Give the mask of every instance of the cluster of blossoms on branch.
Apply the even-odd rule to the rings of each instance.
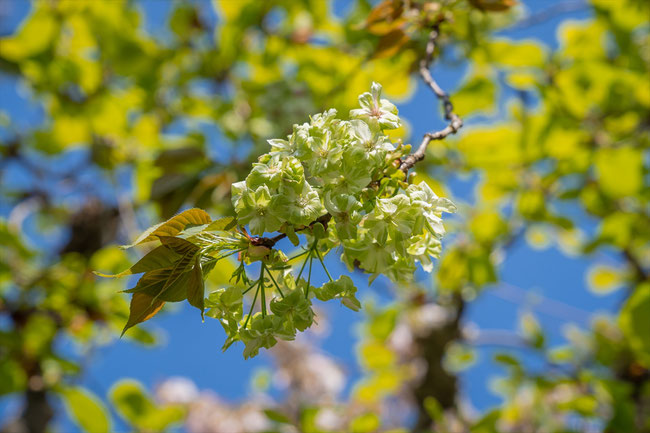
[[[335,109],[313,116],[310,123],[295,126],[288,140],[270,139],[271,151],[260,157],[245,181],[232,184],[232,196],[239,224],[248,224],[252,234],[258,235],[279,230],[293,238],[293,234],[325,216],[336,224],[329,224],[323,244],[329,250],[338,246],[343,246],[343,261],[352,269],[356,266],[376,276],[382,273],[397,281],[408,280],[413,274],[417,260],[428,269],[432,268],[430,258],[439,256],[440,240],[444,234],[440,213],[456,211],[449,199],[437,197],[426,183],[407,185],[404,181],[405,173],[396,168],[396,162],[409,151],[408,146],[395,146],[384,131],[400,127],[401,123],[394,105],[381,97],[381,85],[373,83],[371,92],[360,95],[360,109],[350,110],[350,120],[339,120]]]
[[[334,280],[325,266],[324,256],[336,250],[350,271],[359,268],[370,274],[371,281],[381,273],[398,282],[412,280],[418,261],[427,271],[432,268],[431,257],[438,257],[443,234],[442,212],[455,212],[455,206],[447,199],[438,197],[426,183],[409,184],[406,170],[401,167],[402,160],[410,151],[410,146],[392,143],[386,131],[401,126],[395,105],[381,98],[381,86],[373,82],[371,90],[359,96],[360,108],[351,110],[348,120],[339,119],[334,109],[313,116],[308,124],[296,125],[287,140],[270,139],[271,151],[261,156],[245,180],[232,185],[232,200],[237,217],[213,221],[200,209],[191,209],[147,231],[133,245],[159,239],[162,244],[122,274],[146,272],[136,286],[127,291],[134,294],[126,329],[155,315],[165,302],[187,300],[207,315],[220,321],[228,337],[224,349],[239,340],[245,344],[244,357],[255,356],[260,349],[274,346],[278,339],[290,340],[313,324],[312,298],[324,301],[337,299],[348,308],[358,310],[360,306],[352,279],[346,275]],[[217,261],[236,254],[240,264],[231,277],[231,284],[213,291],[204,299],[204,280]],[[314,261],[320,262],[330,281],[316,288],[311,278]],[[275,246],[285,236],[300,250],[291,259]],[[245,266],[259,261],[258,279],[250,279]],[[249,291],[255,294],[246,315],[244,307],[244,297]],[[291,264],[296,259],[301,269],[295,277]],[[252,314],[259,299],[261,311]],[[301,248],[299,235],[304,235],[306,242]],[[262,237],[266,234],[279,233],[272,237]]]

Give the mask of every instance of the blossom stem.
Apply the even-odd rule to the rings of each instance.
[[[248,292],[259,283],[259,280],[254,280],[256,281],[245,290],[242,293],[243,295],[247,293]]]
[[[311,254],[310,256],[310,261],[308,277],[306,290],[305,291],[305,297],[307,300],[309,296],[310,284],[312,269],[313,256]]]
[[[271,271],[267,268],[267,273],[277,289],[283,299],[284,297],[284,295],[282,291],[276,281],[272,275]],[[265,266],[264,264],[263,266]]]
[[[248,315],[244,324],[243,328],[246,328],[251,316],[259,291],[259,285],[257,290],[256,290],[254,298],[249,311]]]
[[[324,263],[321,253],[316,248],[316,253],[319,260],[328,277],[330,281],[333,281],[333,279],[330,274]]]
[[[304,255],[309,253],[309,250],[306,250],[301,253],[296,255],[296,256],[289,258],[288,261],[291,261]]]
[[[262,317],[266,317],[266,293],[264,289],[264,279],[262,278],[260,278],[260,289],[262,289]]]
[[[303,264],[296,280],[297,281],[299,280],[307,262],[310,258],[312,253],[312,249],[311,248],[308,252],[308,255],[303,263]]]

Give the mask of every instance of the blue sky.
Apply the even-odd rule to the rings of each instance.
[[[209,319],[203,324],[195,310],[183,303],[176,312],[158,316],[151,326],[162,335],[163,344],[153,348],[144,348],[124,339],[94,349],[82,382],[99,395],[104,397],[113,382],[124,377],[133,377],[150,387],[171,376],[187,376],[204,388],[212,389],[225,398],[236,400],[245,399],[250,392],[249,381],[254,370],[268,365],[268,359],[263,355],[248,361],[243,360],[240,347],[234,347],[223,354],[220,349],[225,337],[218,322]],[[486,290],[469,307],[466,319],[485,329],[515,329],[520,313],[530,310],[535,311],[533,294],[554,300],[586,312],[609,311],[617,303],[618,295],[594,296],[585,287],[585,272],[592,260],[569,258],[555,248],[540,251],[531,249],[522,239],[514,244],[502,268],[501,277],[504,282],[518,288],[506,290]],[[332,325],[330,336],[324,342],[323,348],[341,362],[354,380],[359,372],[355,360],[355,347],[361,315],[331,303],[324,306]],[[462,385],[475,407],[484,409],[499,402],[499,398],[488,390],[488,380],[502,371],[489,360],[495,348],[480,348],[478,363],[461,375]],[[40,107],[27,99],[19,83],[14,79],[0,74],[0,110],[9,113],[18,128],[27,128],[42,121],[43,113]],[[398,104],[401,116],[410,122],[414,138],[432,129],[432,119],[440,119],[433,111],[432,94],[420,83],[409,102]],[[503,37],[536,39],[551,47],[557,46],[556,31],[561,19],[585,19],[590,12],[585,8],[527,28],[502,32]],[[159,37],[165,37],[164,23],[172,2],[153,0],[139,2],[145,14],[145,24],[148,31]],[[0,22],[0,34],[4,35],[16,28],[29,11],[29,3],[17,0],[0,0],[0,5],[6,15]],[[537,315],[548,333],[551,343],[559,344],[563,341],[562,332],[567,319],[548,314],[554,308],[547,308]],[[452,68],[442,66],[435,68],[435,75],[440,84],[453,93],[464,73],[464,67]],[[368,290],[365,278],[356,276],[362,298],[388,299],[384,284],[380,280]],[[456,196],[469,200],[475,180],[455,179],[450,185]],[[0,400],[0,419],[5,418],[18,404],[14,399]],[[542,10],[557,2],[547,1],[524,1],[530,12]],[[327,260],[335,275],[345,271],[337,260]],[[63,165],[74,164],[75,158],[84,157],[73,153],[64,158]],[[14,182],[30,181],[17,171],[10,174]],[[7,203],[0,203],[0,215],[6,215],[9,210]],[[62,417],[61,425],[69,432],[73,427]],[[325,276],[320,270],[314,274],[317,281],[324,281]],[[336,2],[336,11],[344,10],[346,2]],[[488,119],[468,119],[467,126]],[[501,107],[512,94],[503,92]],[[67,342],[61,342],[63,350],[74,350]],[[505,299],[512,296],[524,299],[516,302]],[[580,320],[580,313],[574,311],[574,317]],[[87,173],[90,180],[97,173]],[[50,241],[60,243],[61,237]],[[587,226],[591,222],[582,217]],[[34,227],[34,237],[39,235]],[[532,363],[534,358],[525,356]]]

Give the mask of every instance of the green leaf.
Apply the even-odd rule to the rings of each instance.
[[[626,302],[619,315],[619,324],[631,347],[640,360],[646,368],[650,367],[650,326],[650,283],[645,283],[638,286]]]
[[[136,274],[168,267],[172,266],[180,257],[180,255],[167,246],[161,245],[151,251],[130,268],[118,274],[112,275],[95,272],[94,273],[99,276],[109,278],[116,278],[132,274]]]
[[[520,364],[519,362],[516,358],[511,355],[504,353],[498,353],[494,355],[494,357],[495,362],[497,362],[506,366],[520,368]]]
[[[311,326],[313,322],[314,313],[311,307],[311,302],[305,298],[302,290],[296,289],[286,294],[284,298],[276,298],[272,300],[270,307],[272,312],[283,319],[288,326],[303,331]]]
[[[374,342],[366,342],[360,345],[358,358],[360,363],[365,370],[384,370],[395,366],[395,353],[385,345],[379,342]]]
[[[194,266],[189,278],[187,286],[187,298],[189,303],[200,310],[202,319],[204,319],[204,285],[203,274],[199,255],[196,255]]]
[[[487,113],[494,113],[497,93],[497,89],[493,80],[486,76],[480,75],[474,75],[468,79],[458,91],[453,94],[452,99],[456,113],[461,116],[466,116],[470,114]]]
[[[158,294],[153,299],[157,299],[172,287],[190,267],[192,262],[198,254],[199,248],[190,242],[179,238],[169,237],[161,237],[162,244],[169,246],[175,250],[178,254],[182,254],[182,257],[174,265],[164,285]]]
[[[199,225],[211,223],[211,218],[203,209],[193,208],[185,211],[160,224],[154,226],[145,231],[138,239],[131,244],[123,246],[122,248],[130,248],[137,245],[155,240],[162,236],[167,236],[172,237],[184,230],[187,226],[194,225]]]
[[[275,422],[287,424],[291,424],[291,420],[285,415],[277,411],[269,409],[265,409],[267,410],[264,410],[265,415],[271,420]]]
[[[189,268],[169,285],[163,293],[163,289],[170,278],[172,271],[171,267],[166,269],[151,271],[142,276],[134,288],[123,291],[126,293],[143,293],[166,302],[179,302],[187,298],[187,290],[186,288],[190,278]]]
[[[618,148],[605,148],[597,149],[595,153],[594,164],[598,181],[600,186],[605,194],[613,198],[621,198],[633,196],[643,189],[644,182],[643,178],[644,174],[643,165],[644,154],[641,150],[630,147],[620,147]]]
[[[367,325],[369,333],[374,339],[381,341],[385,341],[391,334],[395,328],[397,322],[398,312],[397,308],[389,308],[378,313],[371,313]]]
[[[447,346],[445,355],[443,361],[443,365],[447,371],[454,373],[460,372],[472,366],[476,361],[476,352],[470,346],[463,344],[454,342]]]
[[[171,405],[158,407],[138,382],[131,380],[122,380],[114,385],[111,389],[109,395],[111,402],[120,416],[141,431],[155,432],[159,432],[163,431],[173,424],[177,423],[183,420],[185,411],[181,406]]]
[[[199,251],[199,247],[193,243],[184,239],[176,237],[165,236],[161,236],[160,239],[161,243],[166,247],[170,249],[177,254],[182,256],[191,253],[195,253]]]
[[[60,392],[62,398],[68,413],[71,419],[80,426],[83,431],[90,433],[106,433],[110,431],[110,418],[107,410],[99,398],[86,389],[78,387],[66,388]]]
[[[224,217],[210,223],[204,230],[207,231],[227,231],[235,227],[237,222],[234,217]]]
[[[165,302],[145,293],[134,293],[131,300],[130,307],[130,312],[128,320],[121,334],[123,336],[128,329],[153,317],[161,310]]]
[[[375,432],[380,426],[380,420],[377,414],[371,413],[365,413],[353,419],[350,424],[350,431],[353,433],[368,433]]]
[[[288,238],[294,246],[298,246],[300,242],[298,237],[295,232],[294,227],[293,225],[289,224],[288,223],[285,227],[284,233],[286,233]]]
[[[444,413],[443,409],[438,401],[434,397],[428,396],[424,399],[423,404],[425,409],[431,418],[433,420],[437,422],[441,421],[443,419]]]
[[[544,50],[540,44],[530,40],[512,41],[505,38],[500,40],[494,40],[485,44],[490,56],[490,60],[495,63],[508,67],[542,67],[545,62],[546,55]]]
[[[355,295],[357,290],[349,276],[345,275],[336,280],[326,283],[322,287],[315,289],[316,298],[322,301],[327,301],[333,299],[340,299],[342,304],[356,312],[362,307]]]
[[[312,233],[315,239],[322,239],[325,235],[325,229],[322,223],[318,222],[312,225]]]
[[[2,359],[0,362],[0,396],[11,393],[20,391],[27,383],[27,379],[24,371],[18,363],[10,359]]]

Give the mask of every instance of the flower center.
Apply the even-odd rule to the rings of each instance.
[[[300,196],[296,201],[299,206],[304,208],[308,203],[308,199],[306,197],[302,196]]]

